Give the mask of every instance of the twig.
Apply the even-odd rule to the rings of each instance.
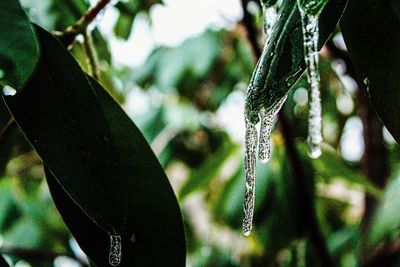
[[[314,205],[312,199],[310,190],[306,180],[307,176],[306,176],[298,153],[296,149],[292,127],[289,121],[286,117],[283,110],[279,113],[279,118],[281,130],[284,140],[286,152],[287,152],[295,180],[296,186],[299,196],[299,205],[303,211],[305,221],[304,222],[308,232],[310,243],[319,258],[321,266],[327,267],[331,267],[335,266],[332,260],[327,247],[325,238],[321,232]],[[247,6],[248,0],[241,0],[243,12],[243,18],[242,22],[247,30],[247,35],[254,54],[259,58],[261,54],[261,49],[257,41],[257,31],[255,28],[250,15],[247,10]]]
[[[77,261],[82,265],[80,266],[88,267],[89,265],[71,253],[60,253],[49,250],[38,249],[32,248],[24,248],[14,247],[2,246],[0,249],[0,253],[3,254],[15,256],[15,257],[27,260],[40,261],[52,261],[56,258],[62,256],[64,256],[69,257]]]
[[[83,44],[88,61],[89,69],[90,74],[92,75],[94,79],[99,80],[99,76],[100,74],[99,69],[99,65],[97,52],[94,45],[93,40],[91,33],[86,30],[83,34],[84,39],[84,43]]]
[[[81,34],[85,33],[88,26],[93,22],[100,12],[102,12],[107,6],[111,1],[112,0],[99,0],[99,1],[94,7],[90,9],[84,14],[82,16],[76,23],[67,28],[64,32],[59,35],[59,38],[63,44],[67,47],[71,45],[79,34]]]

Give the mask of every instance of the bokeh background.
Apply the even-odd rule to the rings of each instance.
[[[93,27],[92,34],[97,53],[101,82],[121,104],[144,134],[166,171],[180,204],[186,229],[187,249],[187,266],[313,266],[315,259],[306,236],[305,215],[299,205],[296,171],[292,171],[285,148],[282,129],[277,126],[273,133],[273,154],[269,164],[258,164],[254,231],[246,239],[241,233],[241,228],[244,187],[243,153],[244,137],[244,97],[255,61],[244,24],[242,0],[123,0],[116,1],[99,18]],[[378,173],[383,182],[370,181],[365,165],[366,136],[362,110],[369,109],[364,97],[359,91],[358,82],[349,74],[345,59],[333,52],[346,50],[338,28],[329,43],[321,52],[324,152],[320,159],[312,160],[306,154],[308,103],[308,86],[304,77],[291,89],[284,111],[291,124],[291,129],[307,178],[311,198],[316,207],[316,214],[329,250],[338,266],[356,266],[361,246],[360,240],[368,240],[367,245],[371,252],[400,237],[400,150],[386,129],[376,120],[380,151],[377,164],[383,168]],[[0,186],[0,251],[17,266],[85,266],[87,260],[61,219],[50,197],[39,158],[20,133],[15,133],[13,145],[6,143],[0,150],[1,171]],[[49,30],[61,31],[74,23],[96,1],[74,0],[21,0],[32,20]],[[261,45],[264,41],[261,10],[257,1],[244,1],[246,10],[259,30],[258,38]],[[84,69],[89,70],[84,44],[78,39],[71,51]],[[361,225],[365,217],[366,197],[372,204],[368,234],[362,238]]]

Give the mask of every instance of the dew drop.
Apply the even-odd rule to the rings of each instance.
[[[118,266],[120,264],[122,256],[121,247],[122,246],[121,241],[121,236],[117,235],[110,235],[110,244],[109,261],[110,265],[114,266]]]
[[[256,175],[255,171],[256,163],[256,151],[258,139],[256,126],[252,123],[247,120],[246,121],[245,146],[245,157],[244,161],[245,173],[245,188],[244,205],[243,212],[244,210],[242,230],[244,235],[247,236],[251,233],[253,217],[254,212],[255,192],[255,181]]]
[[[307,14],[301,7],[300,10],[302,22],[305,60],[307,67],[307,78],[311,88],[308,128],[308,147],[309,153],[312,158],[317,158],[321,155],[322,135],[322,118],[321,114],[322,110],[321,105],[320,88],[320,79],[318,67],[318,41],[319,37],[318,16]]]

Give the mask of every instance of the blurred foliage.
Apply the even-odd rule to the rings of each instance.
[[[299,207],[299,194],[294,182],[297,178],[291,169],[280,131],[276,129],[273,134],[273,156],[266,165],[258,164],[254,232],[249,238],[241,236],[241,227],[244,189],[243,142],[227,125],[241,125],[241,121],[232,110],[243,111],[244,95],[254,64],[254,59],[243,28],[239,23],[228,29],[212,28],[186,40],[175,47],[156,46],[143,65],[137,67],[115,66],[110,48],[110,37],[129,41],[138,14],[146,14],[151,28],[150,15],[153,5],[160,5],[162,1],[141,1],[129,0],[119,2],[111,9],[118,14],[113,26],[114,36],[107,36],[96,27],[92,33],[100,64],[100,83],[129,111],[131,106],[143,102],[141,112],[130,113],[159,158],[179,199],[184,219],[188,252],[187,265],[195,267],[262,266],[315,266],[315,257],[305,234],[304,215]],[[325,144],[323,156],[316,160],[309,160],[304,145],[307,135],[308,94],[306,78],[302,77],[291,90],[284,109],[292,123],[297,147],[304,167],[323,233],[327,237],[329,250],[338,266],[357,267],[360,247],[360,227],[362,220],[365,194],[380,200],[368,234],[368,248],[371,252],[380,245],[398,241],[400,221],[398,210],[400,205],[399,187],[400,171],[400,148],[388,136],[386,143],[390,158],[391,182],[386,190],[378,189],[363,175],[359,158],[355,160],[347,158],[343,146],[349,126],[354,119],[359,120],[357,110],[357,95],[348,77],[339,70],[343,63],[332,60],[322,48],[320,63]],[[55,207],[45,182],[39,158],[17,130],[11,138],[0,146],[0,223],[1,251],[13,263],[23,260],[33,266],[55,266],[52,257],[39,260],[4,252],[19,248],[49,251],[80,259],[72,238]],[[90,7],[86,0],[23,0],[22,3],[33,21],[49,30],[62,31],[75,22]],[[82,42],[77,42],[71,50],[81,67],[88,72],[87,58]],[[5,124],[9,117],[4,106],[0,106],[0,124]],[[253,13],[261,30],[260,13],[256,9]],[[260,34],[259,39],[261,44],[264,37]],[[335,35],[340,39],[340,31]]]

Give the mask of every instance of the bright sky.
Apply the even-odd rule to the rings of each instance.
[[[111,8],[107,10],[100,22],[100,28],[109,38],[111,47],[115,61],[121,64],[131,66],[137,66],[142,64],[154,47],[158,45],[176,46],[189,37],[197,35],[201,33],[206,29],[210,27],[219,28],[228,28],[233,26],[242,16],[241,6],[239,0],[164,0],[165,5],[154,5],[150,11],[150,15],[152,23],[150,28],[148,21],[143,15],[139,15],[136,19],[132,31],[131,37],[127,42],[113,38],[112,28],[117,18],[118,13],[115,9]]]

